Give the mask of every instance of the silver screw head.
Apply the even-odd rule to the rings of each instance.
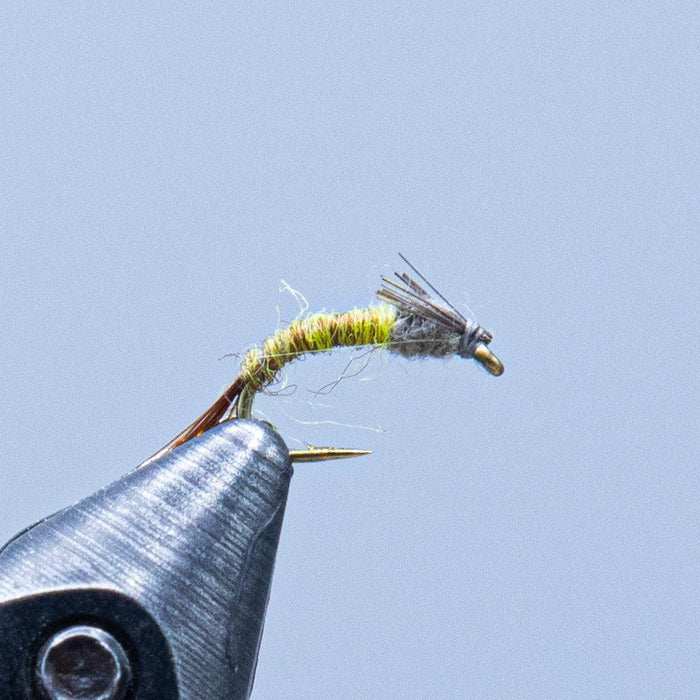
[[[98,627],[87,625],[75,625],[67,628],[55,634],[44,643],[39,652],[36,665],[36,676],[39,687],[48,700],[123,700],[126,695],[132,676],[129,660],[121,644],[109,633]]]

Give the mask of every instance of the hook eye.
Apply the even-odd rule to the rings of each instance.
[[[482,343],[478,343],[473,352],[473,358],[477,361],[490,373],[495,376],[499,376],[503,374],[504,370],[504,364]]]

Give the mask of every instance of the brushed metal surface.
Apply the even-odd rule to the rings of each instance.
[[[65,589],[114,591],[128,598],[146,610],[161,629],[169,646],[180,696],[185,700],[216,700],[247,697],[251,689],[282,520],[293,469],[284,442],[270,427],[257,421],[239,420],[222,424],[141,469],[137,469],[80,502],[43,520],[11,540],[0,553],[0,620],[3,603]],[[109,621],[128,637],[131,630],[121,628],[125,620]],[[55,620],[45,620],[45,628],[55,630]],[[76,611],[78,615],[90,616],[90,609]],[[134,649],[137,656],[146,650]]]

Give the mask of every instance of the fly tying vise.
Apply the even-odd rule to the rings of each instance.
[[[504,372],[504,365],[487,347],[492,339],[491,333],[461,314],[404,256],[399,256],[428,289],[404,273],[395,273],[399,282],[384,277],[376,296],[385,304],[339,313],[319,313],[294,321],[267,338],[260,348],[253,348],[244,359],[239,372],[209,409],[151,458],[145,464],[209,429],[226,418],[251,418],[253,400],[256,393],[273,383],[283,366],[306,353],[321,352],[344,346],[376,346],[406,357],[445,357],[455,355],[476,360],[492,375],[499,376]],[[336,448],[314,448],[309,450],[290,451],[291,461],[317,461],[368,454],[368,451]]]

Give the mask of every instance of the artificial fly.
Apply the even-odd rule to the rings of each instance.
[[[383,276],[377,296],[384,304],[338,313],[319,313],[294,321],[288,326],[278,330],[246,355],[238,373],[213,404],[196,420],[142,465],[149,463],[172,449],[205,432],[223,420],[234,418],[251,418],[253,400],[256,393],[273,383],[284,366],[304,354],[322,352],[344,346],[375,346],[406,357],[446,357],[454,355],[475,360],[494,376],[502,375],[504,365],[487,347],[492,339],[491,333],[460,313],[401,253],[401,258],[426,287],[418,283],[406,273],[394,273],[398,281]],[[335,448],[315,448],[308,450],[289,451],[292,461],[316,461],[367,454],[367,451]]]

